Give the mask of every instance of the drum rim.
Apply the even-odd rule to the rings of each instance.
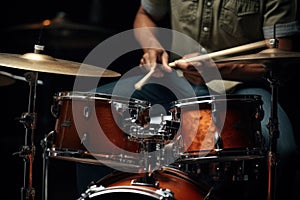
[[[69,100],[73,99],[82,100],[88,100],[86,99],[93,100],[98,100],[105,101],[109,102],[114,101],[122,103],[135,103],[141,105],[145,106],[143,107],[148,107],[151,105],[148,101],[130,97],[131,98],[118,95],[114,95],[106,93],[94,92],[73,91],[72,91],[62,91],[55,93],[55,94],[53,98],[56,100],[69,99]]]
[[[241,100],[242,101],[246,100],[249,101],[256,101],[260,102],[261,105],[262,103],[262,99],[261,95],[253,94],[220,94],[218,95],[209,95],[199,96],[187,98],[182,99],[174,101],[170,103],[170,107],[178,107],[191,105],[197,103],[207,103],[218,102],[227,101],[225,102]]]
[[[209,191],[211,188],[211,186],[205,183],[200,181],[186,173],[181,170],[174,167],[166,166],[162,166],[162,167],[154,171],[153,172],[154,176],[161,175],[165,174],[170,176],[180,178],[180,179],[199,187],[199,191],[202,192]],[[112,173],[105,176],[98,180],[96,183],[97,186],[102,186],[106,188],[107,187],[111,184],[116,182],[120,180],[123,180],[129,177],[142,175],[145,173],[135,173],[119,171],[117,170]]]
[[[116,193],[116,194],[130,191],[130,193],[139,194],[141,194],[147,196],[152,197],[156,199],[162,199],[160,198],[164,196],[163,195],[158,193],[159,189],[157,190],[153,190],[146,188],[130,186],[114,186],[108,187],[98,186],[98,188],[104,187],[102,188],[104,189],[99,190],[96,192],[89,195],[89,199],[91,197],[95,197],[99,195],[107,194],[111,194]]]

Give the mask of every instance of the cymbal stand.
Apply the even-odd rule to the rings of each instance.
[[[269,81],[271,90],[271,105],[269,122],[267,126],[269,133],[269,147],[267,156],[268,176],[268,193],[267,200],[275,200],[276,196],[276,167],[278,163],[277,145],[277,141],[279,137],[278,116],[278,93],[280,81],[279,80],[278,75],[275,70],[276,67],[273,66],[277,65],[271,62],[265,65],[269,73],[267,79]],[[274,24],[273,29],[274,38],[270,39],[269,42],[271,48],[278,48],[279,42],[276,36],[276,24]]]
[[[38,79],[38,72],[29,71],[24,74],[26,80],[29,84],[29,92],[28,107],[28,111],[22,114],[22,115],[19,119],[20,123],[24,124],[25,130],[25,143],[22,147],[20,151],[14,154],[19,154],[19,156],[23,158],[24,162],[23,186],[21,189],[21,200],[25,199],[28,200],[35,200],[35,190],[33,187],[33,164],[35,153],[34,137],[35,133],[37,115],[35,111],[36,101],[36,95]],[[34,53],[41,53],[44,49],[44,45],[34,45]],[[30,144],[28,144],[28,140],[30,140]],[[28,172],[28,177],[26,176]],[[29,133],[31,130],[31,134]],[[27,164],[29,165],[27,168]]]
[[[269,130],[269,146],[267,158],[268,170],[268,200],[275,200],[276,182],[276,166],[278,162],[277,149],[277,140],[279,137],[278,118],[277,114],[278,106],[278,92],[279,80],[272,76],[274,75],[272,69],[270,72],[270,77],[268,81],[270,82],[271,92],[271,108],[269,122],[267,126]]]
[[[36,89],[38,74],[37,72],[28,72],[24,74],[26,79],[29,83],[30,88],[29,93],[28,111],[22,114],[22,115],[19,119],[20,123],[24,124],[25,130],[25,144],[21,148],[20,152],[14,153],[22,157],[24,161],[24,171],[23,186],[21,189],[21,199],[31,200],[35,200],[35,190],[32,185],[33,169],[33,164],[35,152],[34,138],[34,134],[36,126],[36,118],[37,116],[35,112],[36,93]],[[28,177],[27,175],[28,172]]]
[[[55,131],[50,131],[41,141],[40,143],[42,147],[43,151],[43,179],[42,177],[43,181],[42,189],[43,187],[42,196],[42,200],[47,200],[48,196],[48,171],[49,161],[48,150],[47,152],[49,142],[49,138],[53,136],[54,132]]]

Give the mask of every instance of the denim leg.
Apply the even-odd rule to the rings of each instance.
[[[168,114],[169,107],[172,102],[181,99],[203,95],[207,95],[208,91],[206,86],[191,85],[185,78],[178,76],[176,72],[165,74],[164,78],[152,78],[143,86],[141,90],[137,90],[133,87],[137,82],[143,78],[143,76],[134,76],[103,85],[96,88],[96,92],[109,94],[138,99],[143,100],[150,102],[153,107],[157,107],[162,106],[165,110],[165,114]],[[160,110],[153,113],[163,112]]]

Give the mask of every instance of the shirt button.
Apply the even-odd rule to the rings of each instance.
[[[190,19],[192,21],[196,20],[196,16],[191,16]]]
[[[207,1],[206,5],[209,7],[213,4],[212,3],[211,1]]]
[[[203,27],[203,31],[207,32],[209,29],[208,27]]]

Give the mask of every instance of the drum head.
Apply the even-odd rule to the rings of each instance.
[[[55,100],[68,100],[66,99],[75,100],[92,100],[92,99],[100,101],[110,102],[111,100],[115,100],[121,103],[125,103],[124,104],[129,102],[130,105],[135,105],[142,106],[146,107],[150,105],[150,103],[146,101],[141,100],[134,98],[130,98],[114,95],[102,93],[85,92],[73,91],[61,91],[63,92],[58,92],[54,97]]]
[[[201,103],[206,103],[221,102],[238,101],[250,101],[257,102],[260,104],[262,104],[261,96],[259,95],[255,95],[247,94],[249,95],[236,94],[233,94],[229,95],[211,95],[196,97],[189,98],[178,100],[171,102],[170,106],[171,108],[178,107],[189,106]]]

